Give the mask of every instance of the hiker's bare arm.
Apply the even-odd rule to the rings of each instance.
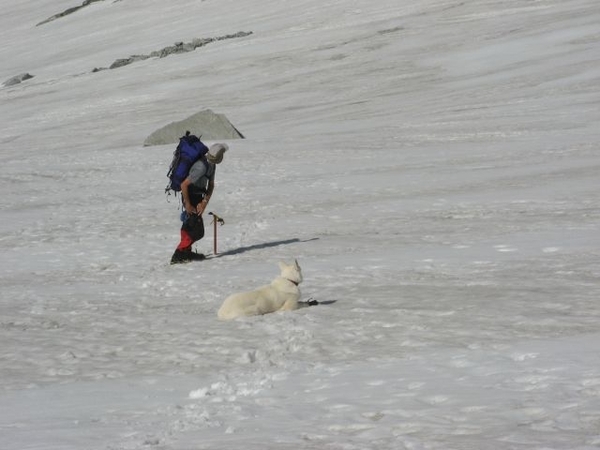
[[[207,206],[214,189],[214,178],[211,178],[208,187],[207,192],[203,199],[197,206],[196,211],[199,215],[203,214]]]
[[[194,214],[195,212],[194,208],[191,204],[189,197],[189,188],[190,182],[189,178],[186,178],[181,184],[181,192],[185,209],[188,214]]]

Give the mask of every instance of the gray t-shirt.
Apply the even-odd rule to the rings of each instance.
[[[192,205],[197,205],[203,198],[207,192],[210,179],[214,177],[215,171],[215,165],[204,160],[201,159],[193,164],[188,174],[188,179],[191,181],[188,189],[189,198]]]
[[[209,181],[214,175],[215,169],[215,165],[201,159],[194,163],[191,168],[189,172],[188,177],[195,188],[206,191]]]

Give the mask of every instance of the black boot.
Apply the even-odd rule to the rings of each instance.
[[[176,250],[172,256],[171,260],[171,264],[187,263],[187,262],[203,260],[205,259],[205,255],[188,250]]]

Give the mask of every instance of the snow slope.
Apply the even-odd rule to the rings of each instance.
[[[26,71],[35,77],[0,90],[0,215],[0,432],[3,449],[174,449],[594,449],[600,447],[600,236],[599,229],[600,7],[595,0],[475,0],[467,3],[453,0],[205,1],[110,0],[95,2],[70,15],[37,27],[38,23],[78,2],[0,0],[0,83]],[[209,209],[226,219],[219,231],[219,255],[204,262],[172,267],[168,263],[179,234],[178,205],[163,194],[172,147],[142,147],[151,131],[205,108],[224,114],[248,139],[231,141]],[[296,258],[303,267],[303,296],[334,304],[224,323],[216,320],[216,311],[227,294],[267,283],[278,273],[277,261]],[[217,41],[192,52],[92,73],[118,59],[197,39],[241,32],[253,32],[245,38]],[[207,218],[207,236],[196,249],[211,252],[213,234]]]

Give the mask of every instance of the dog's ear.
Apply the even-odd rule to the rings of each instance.
[[[282,272],[289,266],[287,264],[283,262],[279,262],[279,267]]]
[[[300,266],[299,265],[297,259],[294,259],[294,264],[296,269],[299,270],[300,270]]]

